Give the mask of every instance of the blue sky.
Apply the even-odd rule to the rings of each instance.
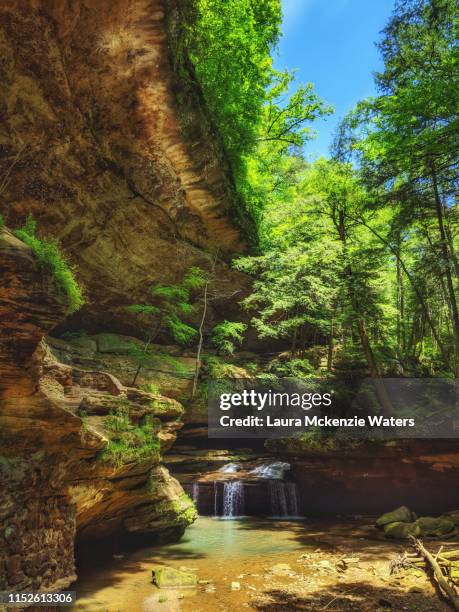
[[[375,93],[372,72],[381,68],[381,64],[378,52],[374,44],[392,12],[394,0],[282,0],[284,17],[283,34],[275,61],[276,68],[283,68],[297,69],[297,79],[301,82],[313,82],[318,94],[335,108],[335,114],[326,120],[316,122],[313,127],[318,133],[317,139],[310,142],[306,147],[306,155],[314,157],[328,154],[328,149],[338,122],[354,105],[357,101]]]

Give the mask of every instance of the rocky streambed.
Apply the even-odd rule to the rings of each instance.
[[[426,612],[449,610],[448,606],[438,598],[425,573],[419,570],[390,575],[390,562],[404,550],[405,545],[395,541],[385,540],[381,532],[375,528],[373,519],[365,519],[294,522],[249,518],[242,520],[224,520],[200,516],[179,543],[131,550],[99,551],[100,556],[80,560],[79,579],[74,588],[78,591],[78,601],[74,609],[81,611],[106,610],[122,610],[128,612],[167,610],[185,612],[246,609],[266,611],[307,610],[348,610],[357,611],[408,610]],[[157,586],[152,575],[165,566],[174,586]],[[196,577],[190,586],[189,579],[180,582],[184,575]]]

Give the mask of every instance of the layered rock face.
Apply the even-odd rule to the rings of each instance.
[[[64,0],[6,0],[0,6],[0,76],[2,83],[0,95],[0,169],[3,215],[8,226],[17,228],[29,213],[34,215],[42,235],[59,239],[67,255],[77,268],[78,279],[85,288],[88,303],[78,318],[86,327],[112,329],[115,323],[125,328],[128,324],[123,305],[144,300],[152,283],[176,282],[187,268],[194,265],[209,266],[209,253],[218,250],[221,257],[244,250],[244,244],[230,218],[228,191],[232,190],[225,161],[210,138],[204,114],[191,115],[177,106],[175,92],[179,87],[171,68],[168,33],[169,3],[164,0],[78,0],[70,4]],[[218,276],[235,286],[243,283],[242,277],[222,263],[218,265]],[[184,138],[182,126],[194,126]]]
[[[398,506],[408,505],[418,514],[438,515],[455,509],[459,503],[459,495],[456,485],[459,473],[459,455],[456,440],[441,439],[433,440],[423,439],[401,440],[382,442],[368,442],[347,447],[331,449],[326,446],[313,448],[299,439],[271,440],[268,444],[269,450],[291,464],[291,477],[298,483],[299,503],[308,516],[332,516],[338,514],[363,514],[376,515]]]
[[[79,354],[41,341],[52,328],[85,329],[93,334],[113,330],[142,334],[144,321],[125,312],[125,305],[144,301],[153,283],[177,283],[190,266],[208,267],[218,250],[216,274],[223,287],[243,288],[246,280],[223,263],[231,254],[246,249],[230,211],[232,186],[226,161],[212,140],[210,124],[201,109],[180,109],[176,102],[179,87],[170,64],[168,22],[175,17],[167,0],[7,0],[0,5],[0,212],[7,227],[16,228],[32,213],[41,237],[58,239],[84,290],[87,305],[72,320],[65,317],[66,304],[48,271],[40,269],[31,251],[6,229],[0,230],[0,465],[1,483],[0,522],[0,588],[62,588],[75,579],[73,545],[76,536],[88,539],[117,532],[165,534],[178,533],[194,518],[194,510],[182,489],[160,463],[160,452],[173,445],[183,411],[177,401],[134,389],[122,363],[107,364],[96,355],[81,360]],[[173,383],[167,393],[177,398],[177,387]],[[186,391],[190,377],[185,376],[181,390]],[[209,321],[219,304],[215,302],[210,310]]]
[[[47,271],[40,269],[30,249],[4,228],[0,235],[0,271],[3,281],[0,290],[1,335],[0,436],[1,457],[0,462],[1,495],[0,512],[0,589],[50,588],[55,589],[66,587],[75,579],[74,560],[74,541],[77,534],[82,538],[102,537],[117,532],[168,535],[178,535],[195,517],[195,509],[179,484],[160,463],[160,451],[170,448],[181,425],[179,420],[183,410],[179,402],[123,385],[113,376],[102,371],[89,371],[58,362],[41,339],[65,312],[65,302]]]

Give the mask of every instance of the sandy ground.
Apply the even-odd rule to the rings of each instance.
[[[389,572],[389,562],[407,548],[405,543],[386,541],[368,520],[291,523],[250,519],[237,526],[235,546],[231,546],[235,527],[223,525],[224,535],[213,543],[210,529],[214,523],[200,524],[201,538],[209,530],[209,550],[202,550],[190,539],[190,544],[133,551],[101,564],[86,568],[76,586],[79,600],[73,610],[91,612],[238,612],[244,610],[287,612],[291,610],[370,611],[403,610],[421,612],[446,611],[451,609],[437,594],[427,576],[420,570],[409,570],[393,575]],[[159,589],[151,583],[151,570],[158,564],[195,572],[200,580],[198,587],[190,589]],[[436,552],[441,544],[437,542],[430,542],[429,547]],[[445,548],[457,546],[457,542],[444,542]]]

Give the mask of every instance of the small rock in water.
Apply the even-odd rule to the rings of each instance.
[[[270,573],[271,573],[278,576],[285,576],[290,575],[293,573],[289,564],[284,563],[280,563],[275,565],[270,568]]]
[[[168,567],[159,567],[152,570],[153,581],[159,588],[176,587],[188,587],[195,586],[198,582],[197,576],[194,574],[184,572]]]
[[[113,554],[112,557],[117,560],[120,560],[124,558],[124,555],[122,554]]]
[[[241,585],[240,582],[234,581],[232,582],[231,583],[231,590],[236,591],[234,590],[239,590],[241,589]]]

